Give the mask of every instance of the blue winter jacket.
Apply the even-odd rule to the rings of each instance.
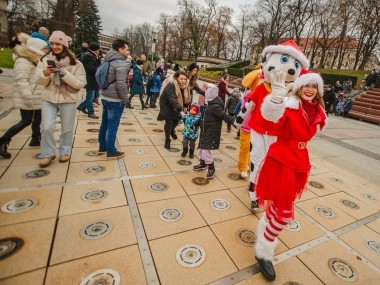
[[[37,38],[42,40],[46,42],[48,47],[50,47],[50,43],[46,37],[42,34],[37,32],[33,32],[31,35],[32,38]]]
[[[199,127],[198,127],[194,130],[191,128],[198,119],[201,118],[201,114],[200,113],[194,116],[193,116],[188,113],[187,113],[185,118],[183,119],[184,123],[184,128],[182,133],[184,137],[186,137],[190,139],[195,139],[195,141],[198,137],[198,131]]]
[[[161,78],[161,77],[158,73],[154,73],[153,76],[153,83],[149,90],[152,93],[159,93],[162,85]]]

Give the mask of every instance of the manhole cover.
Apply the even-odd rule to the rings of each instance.
[[[160,211],[159,216],[163,221],[170,222],[174,222],[179,220],[182,218],[183,214],[181,210],[177,208],[165,208]]]
[[[183,160],[178,160],[177,163],[181,165],[187,166],[192,164],[192,162],[187,160],[185,160],[181,159]]]
[[[90,173],[90,174],[94,173],[98,173],[103,172],[107,169],[106,168],[102,166],[94,166],[86,168],[84,170],[85,173]]]
[[[41,169],[37,170],[36,170],[25,173],[21,176],[24,178],[28,178],[26,179],[33,178],[38,178],[46,176],[50,174],[50,171]]]
[[[343,205],[352,209],[359,209],[359,205],[358,205],[355,203],[349,200],[343,199],[340,200],[340,201]]]
[[[153,132],[163,132],[163,130],[159,129],[153,129]]]
[[[145,117],[143,119],[147,120],[151,120],[153,119],[149,117]]]
[[[24,242],[22,239],[18,238],[11,237],[11,238],[0,239],[0,260],[2,260],[12,255],[21,249],[24,244]]]
[[[134,129],[124,129],[125,132],[136,132],[136,130]]]
[[[126,116],[122,116],[121,119],[128,119],[130,118]]]
[[[87,124],[92,125],[97,125],[101,123],[97,122],[87,122]]]
[[[105,199],[108,195],[108,192],[105,190],[93,190],[87,192],[82,195],[82,200],[88,202],[97,201]]]
[[[21,198],[23,199],[18,199],[10,201],[6,203],[1,207],[1,211],[5,212],[6,213],[16,213],[26,211],[31,209],[35,207],[38,203],[38,201],[36,199],[32,198]]]
[[[153,183],[148,186],[148,188],[150,191],[157,192],[162,192],[166,191],[169,187],[166,183],[158,182],[154,183]]]
[[[164,138],[159,139],[164,142],[167,140]]]
[[[188,244],[183,246],[177,251],[176,256],[177,260],[179,264],[185,267],[193,268],[198,266],[202,264],[205,260],[206,256],[206,254],[203,248],[198,245],[192,244]]]
[[[303,285],[301,283],[294,281],[288,281],[283,284],[284,285]]]
[[[218,158],[214,158],[214,161],[217,163],[222,163],[223,161],[223,160]]]
[[[316,212],[322,216],[326,218],[330,218],[331,219],[335,217],[335,215],[332,210],[326,207],[318,206],[316,207],[315,208]]]
[[[295,220],[293,220],[287,224],[285,228],[286,229],[290,231],[297,232],[295,231],[300,231],[301,227],[300,223],[299,223]]]
[[[85,131],[90,132],[99,132],[99,129],[88,129]]]
[[[142,154],[146,154],[148,151],[145,149],[134,149],[131,151],[135,154],[141,155]]]
[[[113,227],[111,222],[102,220],[98,220],[87,224],[85,226],[84,225],[80,231],[80,235],[85,239],[98,239],[103,237],[107,235],[112,231],[112,227]]]
[[[350,282],[354,282],[358,279],[358,275],[356,271],[350,264],[343,260],[338,258],[332,258],[328,260],[328,265],[330,269],[336,276],[345,281]]]
[[[87,156],[100,156],[106,154],[104,153],[100,153],[97,151],[89,151],[84,154]]]
[[[380,254],[380,243],[378,241],[370,240],[365,240],[365,244],[369,249],[377,254]]]
[[[237,231],[235,235],[238,242],[246,246],[254,246],[254,245],[256,241],[256,237],[255,232],[251,229],[246,228],[242,228]]]
[[[223,199],[217,198],[218,199],[213,199],[210,203],[211,207],[215,209],[216,210],[227,210],[231,207],[230,206],[229,202]]]
[[[239,174],[233,173],[231,173],[227,175],[228,178],[232,180],[238,181],[239,180],[243,180],[243,179]]]
[[[374,202],[378,201],[377,198],[370,194],[366,193],[361,193],[361,196],[369,200]]]
[[[140,164],[139,162],[139,167],[145,169],[150,169],[155,167],[156,166],[155,163],[151,162],[141,162]]]
[[[81,285],[120,285],[120,274],[116,271],[112,269],[101,269],[91,273],[84,278],[80,284]]]
[[[226,149],[232,150],[236,150],[236,147],[230,146],[225,146]]]
[[[132,123],[128,122],[122,122],[119,124],[126,125],[130,125],[128,126],[133,125]]]
[[[149,113],[143,112],[139,112],[139,114],[147,114]],[[138,106],[137,104],[136,106]]]
[[[135,143],[141,142],[143,140],[136,138],[131,138],[127,140],[127,141]]]
[[[313,187],[318,189],[322,189],[324,188],[323,184],[320,183],[315,181],[309,181],[308,184]]]
[[[341,179],[333,177],[332,177],[329,179],[333,182],[338,183],[343,183],[343,181]]]
[[[171,152],[180,152],[180,149],[176,148],[169,148],[168,151]]]
[[[40,153],[36,154],[31,157],[34,159],[40,160],[43,159],[42,154]]]
[[[98,139],[87,139],[86,142],[89,143],[98,143]]]
[[[209,184],[209,180],[203,177],[196,177],[192,179],[192,183],[196,184],[197,185],[201,185],[201,186]]]
[[[157,123],[153,123],[150,122],[146,124],[149,125],[155,125],[153,126],[159,125]]]

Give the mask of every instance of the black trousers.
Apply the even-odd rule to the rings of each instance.
[[[170,140],[170,134],[173,133],[178,124],[179,120],[178,119],[175,119],[171,120],[165,120],[164,130],[165,132],[165,136],[166,140]]]
[[[41,110],[24,110],[20,109],[21,119],[21,121],[14,125],[6,131],[2,137],[3,140],[9,140],[20,132],[25,128],[30,125],[33,125],[31,126],[32,132],[32,138],[40,138],[40,134],[41,114]]]
[[[157,99],[159,96],[159,92],[152,92],[151,95],[152,95],[150,103],[151,106],[156,104]]]

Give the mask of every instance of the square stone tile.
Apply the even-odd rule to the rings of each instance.
[[[123,146],[125,147],[121,147],[121,151],[125,152],[124,160],[126,161],[130,159],[139,159],[143,158],[143,159],[152,157],[161,158],[161,156],[158,152],[154,146]]]
[[[171,156],[165,157],[163,157],[166,163],[173,172],[176,171],[192,171],[194,166],[199,164],[199,161],[196,159],[190,159],[187,157],[183,158],[179,155],[176,157]]]
[[[23,147],[28,140],[28,144],[29,142],[28,138],[30,137],[21,135],[17,135],[13,137],[11,142],[8,147],[8,153],[10,149],[11,150],[18,150],[22,148],[24,148]]]
[[[175,141],[175,143],[171,142],[171,146],[170,150],[164,148],[164,141],[165,139],[163,137],[163,144],[161,145],[155,145],[156,148],[162,157],[176,157],[182,159],[181,154],[183,150],[183,146],[181,142],[178,140]],[[189,154],[187,154],[187,155],[184,159],[190,160],[194,163],[198,164],[198,160],[196,159],[189,159]]]
[[[259,222],[258,218],[253,215],[251,215],[216,224],[210,226],[212,230],[227,252],[232,259],[239,270],[243,269],[257,263],[256,259],[254,257],[254,249],[253,245],[256,237],[255,235],[251,240],[251,246],[244,245],[240,242],[238,240],[239,233],[244,229],[256,233],[257,227],[258,222]],[[275,255],[288,250],[288,248],[280,241],[275,251]],[[252,235],[244,235],[244,232],[240,234],[246,241],[250,241],[246,237],[252,237]]]
[[[107,158],[106,153],[98,153],[98,146],[94,147],[88,148],[73,148],[72,151],[70,158],[70,162],[88,162],[103,161],[107,160]]]
[[[371,222],[366,224],[366,226],[370,228],[376,232],[380,234],[380,219],[376,219],[378,220],[375,220]]]
[[[236,167],[237,169],[237,162],[227,154],[223,154],[222,153],[218,154],[213,154],[214,164],[216,168],[232,167]]]
[[[297,202],[308,200],[313,199],[317,197],[319,197],[311,191],[306,188],[303,191],[302,195],[301,195],[300,199],[296,200],[295,203],[299,203]]]
[[[75,134],[78,135],[95,135],[97,136],[99,131],[100,125],[101,124],[91,125],[86,125],[88,124],[81,126],[76,127]]]
[[[60,201],[62,189],[61,187],[57,187],[53,188],[47,188],[35,190],[0,193],[0,207],[5,207],[12,211],[11,213],[0,211],[0,226],[9,225],[30,221],[56,217]],[[31,199],[35,199],[37,204],[28,210],[22,211],[15,211],[15,203],[10,204],[8,203],[14,200],[19,200],[17,203],[21,206],[35,204]],[[5,205],[8,204],[8,207]]]
[[[30,166],[39,167],[39,163],[42,158],[41,156],[41,152],[40,148],[33,148],[35,149],[31,149],[21,150],[17,156],[14,160],[12,164],[12,166],[25,166],[29,165]],[[59,156],[55,159],[59,158]]]
[[[206,223],[192,202],[188,197],[177,198],[140,204],[139,205],[139,210],[148,240],[160,238],[166,236],[171,235],[206,226]],[[176,221],[171,221],[169,220],[165,221],[161,219],[160,214],[163,209],[167,209],[167,218],[171,219],[170,212],[175,214],[178,213],[177,209],[182,212],[182,217]],[[168,209],[172,209],[175,208],[172,212]]]
[[[173,198],[187,196],[186,192],[183,189],[178,181],[175,176],[162,176],[158,177],[142,178],[131,179],[130,182],[131,182],[135,197],[137,203],[142,203]],[[168,186],[167,190],[163,191],[152,191],[156,189],[155,187],[159,187],[158,189],[162,189],[156,183],[163,183]],[[150,185],[153,190],[150,190]]]
[[[306,185],[306,188],[315,194],[319,196],[323,196],[339,192],[340,190],[332,185],[328,183],[327,183],[323,180],[319,179],[317,176],[313,175],[314,176],[309,176],[308,181]]]
[[[65,181],[69,164],[67,163],[58,163],[58,156],[51,164],[51,165],[45,168],[41,168],[38,166],[31,165],[19,166],[10,166],[6,172],[2,177],[0,181],[0,188],[11,188],[15,187],[36,186],[47,184],[60,183],[66,182]],[[27,175],[32,178],[23,178]],[[47,176],[39,176],[44,174]]]
[[[157,125],[159,126],[148,127],[144,127],[144,130],[146,134],[151,135],[165,136],[164,129],[164,125]],[[172,141],[170,142],[174,143],[174,141],[179,141],[177,140],[172,139]],[[177,136],[179,137],[180,133],[176,132]],[[151,122],[155,122],[153,121],[148,121]]]
[[[380,193],[378,193],[364,186],[359,186],[355,188],[347,188],[344,192],[354,197],[364,203],[368,205],[369,207],[377,209],[379,212],[380,208]]]
[[[145,135],[144,129],[138,124],[136,123],[132,125],[119,125],[119,127],[117,133],[118,137],[120,135],[128,135],[132,136],[139,135]]]
[[[124,189],[121,181],[109,181],[105,182],[102,182],[87,184],[64,186],[61,201],[59,216],[63,216],[80,213],[95,211],[103,209],[118,207],[127,205]],[[89,192],[96,190],[102,190],[107,192],[105,198],[100,200],[88,201],[83,200],[83,195]],[[86,195],[91,199],[94,199],[99,196],[93,196],[92,197],[90,193]],[[100,193],[100,196],[103,197],[104,193]]]
[[[144,135],[118,135],[117,138],[117,140],[119,144],[119,146],[149,146],[153,145],[151,141],[148,136]]]
[[[166,150],[168,153],[168,150],[167,150],[163,147],[165,143],[165,137],[164,133],[159,132],[155,132],[151,134],[149,134],[149,138],[155,146],[162,146],[161,148],[157,147],[157,148],[160,153],[160,150]],[[172,139],[171,142],[171,147],[176,147],[182,149],[182,145],[181,141]],[[163,127],[162,128],[163,130]],[[179,145],[181,146],[178,146]]]
[[[94,180],[106,178],[117,177],[121,176],[117,159],[111,159],[106,161],[84,162],[70,163],[70,167],[67,179],[67,182],[82,181]]]
[[[310,174],[315,175],[325,173],[331,172],[331,170],[325,167],[318,163],[313,161],[311,161],[311,165],[312,165],[311,169]]]
[[[335,187],[343,191],[348,188],[354,188],[360,185],[358,183],[343,176],[338,173],[332,172],[328,172],[330,173],[319,174],[315,176]]]
[[[51,265],[107,251],[137,243],[128,205],[125,207],[121,207],[84,213],[73,215],[60,217],[58,224],[52,253],[50,261]],[[97,239],[85,239],[80,234],[81,229],[88,224],[100,220],[112,223],[112,230],[106,235]],[[104,231],[104,227],[100,230]]]
[[[85,278],[92,273],[101,269],[110,269],[114,270],[120,274],[120,285],[135,284],[147,284],[142,263],[137,245],[133,245],[127,247],[102,253],[72,261],[49,267],[48,270],[46,280],[46,284],[66,285],[71,284],[79,284]]]
[[[12,277],[1,280],[0,283],[3,285],[27,284],[39,285],[43,285],[45,277],[46,269],[41,269],[27,273],[22,274]]]
[[[13,162],[20,152],[20,150],[16,149],[11,150],[9,149],[6,151],[9,152],[11,154],[11,158],[7,159],[1,156],[0,157],[0,167],[8,167]]]
[[[293,284],[302,284],[315,285],[330,284],[328,283],[322,283],[313,273],[296,257],[293,257],[289,259],[274,266],[276,273],[276,280],[269,283],[263,276],[260,272],[244,280],[247,285],[259,285],[270,284],[274,285]]]
[[[298,255],[298,258],[325,284],[343,285],[348,283],[338,277],[329,269],[328,262],[331,258],[338,258],[346,262],[355,269],[358,274],[357,284],[375,284],[379,279],[379,275],[362,261],[356,258],[356,256],[351,253],[346,249],[341,246],[334,240],[329,241],[311,249]]]
[[[77,128],[78,129],[96,128],[99,128],[101,124],[101,119],[96,120],[91,118],[87,119],[89,120],[84,120],[78,121]]]
[[[251,215],[251,211],[246,208],[242,202],[238,199],[228,190],[217,191],[208,193],[195,195],[191,195],[190,198],[200,212],[203,217],[209,225],[249,215]],[[211,202],[215,199],[222,199],[228,202],[230,207],[225,210],[217,210],[212,207]]]
[[[139,125],[144,129],[147,128],[162,128],[164,124],[160,121],[156,121],[155,119],[153,120],[138,120]]]
[[[166,173],[171,172],[170,168],[167,165],[163,159],[161,158],[155,157],[157,158],[145,158],[147,159],[142,158],[126,159],[125,162],[127,170],[129,176],[144,175],[156,174],[161,173]],[[142,168],[139,166],[140,164],[144,166],[148,168]]]
[[[208,227],[194,230],[159,239],[155,240],[149,242],[150,246],[161,283],[166,284],[207,284],[237,271],[236,267],[217,239]],[[188,244],[194,244],[203,248],[206,254],[206,258],[202,264],[193,268],[187,268],[179,264],[176,259],[176,254],[179,249]]]
[[[236,158],[237,160],[239,156],[240,146],[236,144],[221,144],[219,148],[220,148],[220,150],[226,153],[230,156]]]
[[[46,267],[50,252],[51,244],[55,226],[56,218],[35,221],[0,227],[0,239],[11,238],[19,238],[23,240],[24,244],[18,252],[0,261],[0,279],[17,275],[26,272]]]
[[[244,179],[240,177],[240,173],[237,169],[233,168],[229,168],[231,169],[220,169],[216,170],[215,174],[218,179],[229,188],[234,188],[241,187],[249,185],[249,178]]]
[[[175,175],[175,176],[187,193],[189,195],[199,194],[218,190],[227,189],[227,188],[219,179],[215,177],[211,179],[206,180],[206,176],[207,172],[205,171],[199,171],[201,172],[196,172],[183,174],[179,174]],[[196,184],[193,182],[200,182],[200,184]]]
[[[135,117],[131,111],[128,111],[124,112],[121,118],[121,122],[137,122],[136,118]]]
[[[309,215],[319,223],[330,231],[333,231],[356,221],[356,220],[332,204],[328,202],[322,197],[297,203],[297,207],[298,207]],[[317,213],[315,207],[319,207],[328,208],[336,217],[330,218],[324,217]]]
[[[380,194],[380,186],[379,182],[375,183],[370,183],[363,185],[366,187]]]
[[[94,135],[75,135],[74,137],[74,141],[73,148],[92,148],[97,149],[99,148],[98,135],[96,134],[92,134]]]
[[[0,165],[0,178],[2,174],[3,175],[4,172],[6,171],[7,167],[1,167]]]

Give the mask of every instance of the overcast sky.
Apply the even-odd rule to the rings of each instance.
[[[113,29],[117,27],[121,30],[132,24],[141,24],[144,22],[148,22],[154,25],[157,25],[156,21],[159,17],[159,13],[173,14],[177,14],[179,10],[177,4],[177,0],[94,0],[98,5],[102,22],[103,29],[102,33],[104,34],[111,35]],[[219,6],[229,6],[235,10],[235,15],[238,14],[239,9],[238,4],[252,4],[254,0],[217,0]],[[205,6],[206,6],[204,0],[193,0]]]

